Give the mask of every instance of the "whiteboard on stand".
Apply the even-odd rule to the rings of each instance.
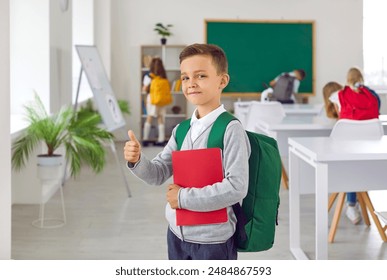
[[[98,51],[96,46],[86,45],[76,45],[75,47],[78,53],[81,62],[82,68],[86,75],[87,79],[92,91],[97,108],[108,131],[112,131],[124,127],[126,124],[110,83],[103,65]]]

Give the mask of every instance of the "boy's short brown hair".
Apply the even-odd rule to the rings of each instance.
[[[296,70],[299,74],[301,82],[303,79],[304,81],[305,75],[306,77],[306,72],[302,69],[296,69],[295,72]]]
[[[228,73],[228,64],[225,52],[218,46],[211,44],[193,44],[184,48],[180,54],[179,59],[180,59],[180,63],[181,65],[182,61],[189,57],[196,55],[207,55],[211,57],[214,65],[217,71],[217,74],[221,74]]]

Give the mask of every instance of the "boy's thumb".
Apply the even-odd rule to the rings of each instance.
[[[133,131],[131,130],[129,130],[128,133],[128,135],[130,139],[131,140],[136,142],[139,143],[139,142],[136,137]]]

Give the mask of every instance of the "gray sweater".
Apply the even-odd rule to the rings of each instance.
[[[193,226],[176,226],[176,211],[167,203],[165,211],[169,226],[173,233],[182,240],[194,243],[223,243],[235,233],[236,218],[232,209],[232,205],[241,201],[246,196],[248,187],[248,159],[251,151],[249,141],[246,133],[239,121],[233,121],[227,126],[224,138],[223,161],[224,178],[223,181],[204,188],[184,188],[180,189],[178,197],[179,208],[187,209],[197,211],[211,211],[227,207],[228,217],[228,221],[220,224],[199,225]],[[140,159],[135,165],[128,163],[128,167],[132,173],[145,182],[152,185],[161,185],[172,176],[172,162],[171,158],[172,152],[178,148],[175,140],[176,128],[175,128],[169,141],[164,150],[151,160],[147,159],[142,153]],[[191,139],[191,130],[189,130],[180,150],[188,150],[193,149],[206,148],[208,136],[213,124],[210,125],[193,143]]]

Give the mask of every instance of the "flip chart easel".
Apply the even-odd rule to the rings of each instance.
[[[95,46],[83,45],[76,45],[75,47],[78,53],[82,66],[80,72],[77,89],[76,98],[74,105],[74,110],[77,110],[79,93],[83,72],[85,72],[88,82],[92,90],[94,99],[98,110],[101,115],[104,125],[109,132],[124,128],[126,124],[119,106],[104,68],[98,51]],[[124,170],[119,161],[114,141],[110,140],[110,147],[113,153],[118,166],[119,166],[122,174],[129,198],[131,197],[131,193],[128,182],[126,178]]]

